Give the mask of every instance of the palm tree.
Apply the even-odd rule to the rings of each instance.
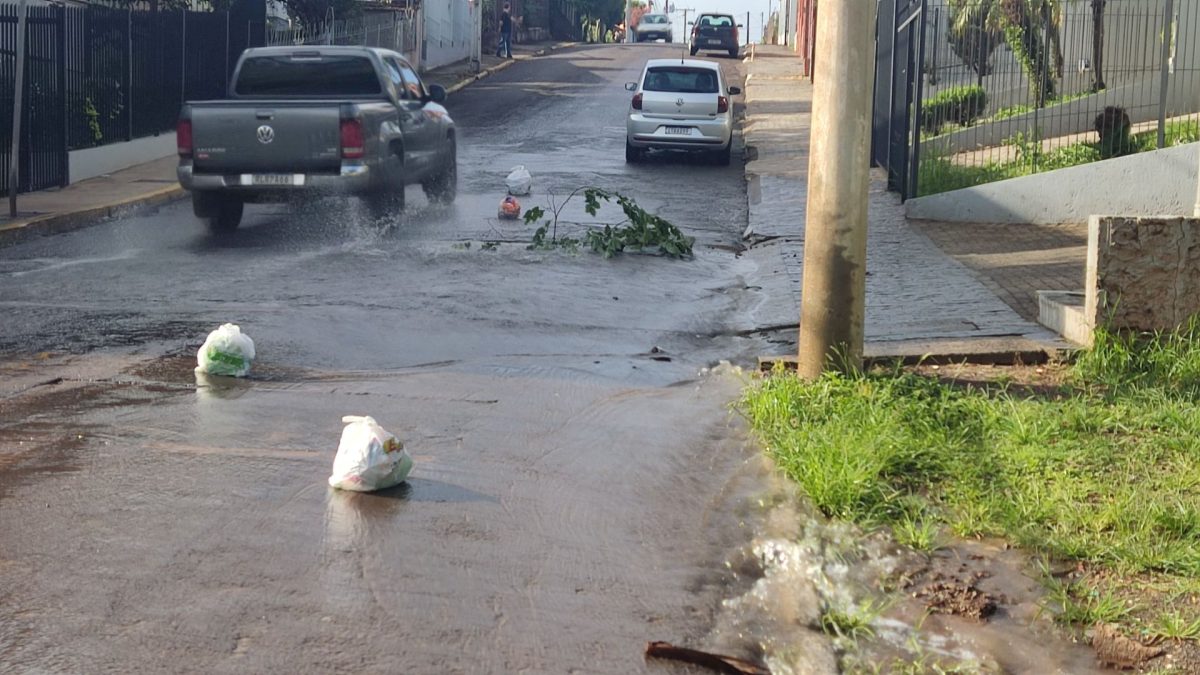
[[[982,86],[985,77],[991,74],[993,67],[990,59],[996,47],[1003,39],[1002,33],[996,29],[990,20],[991,5],[977,0],[949,0],[948,41],[952,52],[968,67],[976,73],[978,85]]]
[[[1055,96],[1054,78],[1061,75],[1063,67],[1059,29],[1059,0],[950,0],[951,12],[950,40],[953,51],[982,79],[991,69],[990,60],[991,52],[1001,38],[1007,43],[1027,76],[1031,94],[1039,107]],[[1050,68],[1051,51],[1053,52],[1054,68]]]

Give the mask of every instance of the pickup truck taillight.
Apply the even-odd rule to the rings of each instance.
[[[365,153],[362,123],[359,119],[352,118],[350,119],[342,119],[340,125],[341,153],[344,159],[362,159]]]
[[[728,111],[728,98],[725,96],[718,96],[718,113],[724,113]]]
[[[180,157],[191,157],[193,153],[193,144],[192,123],[190,119],[180,119],[177,123],[177,149]]]
[[[642,110],[643,106],[643,95],[639,92],[633,96],[631,105],[634,110]]]

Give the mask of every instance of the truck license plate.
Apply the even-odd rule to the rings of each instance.
[[[673,126],[669,126],[664,128],[667,135],[690,135],[691,129],[688,127]]]
[[[265,186],[301,186],[305,184],[305,174],[248,174],[242,176],[242,185]]]
[[[707,44],[714,45],[719,45],[721,44],[721,40],[719,39],[709,39]]]

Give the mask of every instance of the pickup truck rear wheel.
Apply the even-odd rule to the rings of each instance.
[[[457,192],[457,175],[456,146],[452,141],[449,152],[450,156],[447,164],[438,174],[422,183],[422,187],[426,195],[431,202],[443,204],[451,204],[455,200]]]
[[[363,200],[372,218],[379,219],[387,219],[395,216],[405,209],[405,195],[403,185],[393,190],[382,190],[364,195]]]
[[[210,232],[217,234],[227,234],[236,230],[240,224],[244,211],[244,202],[238,198],[216,195],[195,195],[193,202],[194,213],[204,220]]]

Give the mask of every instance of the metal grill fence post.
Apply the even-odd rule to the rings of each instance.
[[[186,101],[186,84],[187,62],[187,10],[181,10],[182,34],[180,46],[181,52],[181,67],[180,108]]]
[[[56,10],[58,35],[57,54],[57,76],[59,87],[59,108],[62,118],[60,127],[61,131],[60,157],[61,167],[60,182],[59,187],[64,187],[69,184],[70,177],[69,168],[69,117],[67,103],[67,56],[66,45],[67,41],[66,24],[67,9],[63,6],[58,6]]]
[[[938,61],[940,29],[940,7],[934,9],[933,33],[933,37],[932,41],[933,47],[931,58],[930,75],[930,85],[935,87],[938,83]],[[921,22],[924,24],[924,17]],[[922,35],[925,34],[923,29]]]
[[[127,12],[127,18],[126,27],[127,35],[125,56],[126,66],[123,73],[126,79],[126,84],[124,91],[127,101],[125,108],[126,118],[126,141],[131,141],[134,136],[133,128],[134,120],[134,108],[135,102],[132,90],[133,84],[133,36],[132,23],[133,11],[131,7]]]
[[[1158,113],[1157,148],[1161,149],[1165,147],[1166,141],[1166,119],[1168,99],[1169,75],[1170,77],[1169,67],[1171,48],[1171,44],[1174,38],[1173,31],[1173,0],[1165,0],[1165,5],[1163,17],[1163,28],[1161,34],[1162,47],[1161,51],[1159,104]]]
[[[1033,116],[1033,126],[1023,147],[1029,148],[1032,152],[1030,160],[1033,172],[1037,173],[1041,152],[1040,110],[1050,102],[1046,97],[1047,82],[1049,77],[1049,66],[1051,55],[1050,31],[1052,18],[1048,12],[1043,12],[1043,28],[1042,45],[1040,55],[1040,71],[1035,75],[1038,79]]]
[[[21,0],[17,9],[16,43],[14,51],[14,92],[11,149],[8,186],[10,218],[17,218],[17,197],[20,187],[20,150],[21,120],[23,109],[23,98],[26,42],[25,35],[28,7],[27,0]]]
[[[924,68],[927,0],[921,0],[918,10],[920,16],[918,20],[909,25],[916,27],[909,30],[916,30],[917,36],[915,79],[916,92],[912,108],[913,122],[910,163],[907,188],[904,193],[904,199],[919,196],[920,143],[923,124],[923,115],[922,106],[924,90],[924,81],[923,72]]]

